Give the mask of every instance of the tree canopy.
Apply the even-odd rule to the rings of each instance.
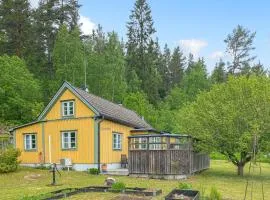
[[[26,66],[24,61],[19,58],[15,56],[10,57],[6,55],[0,57],[0,94],[0,111],[1,119],[7,121],[17,124],[21,122],[28,122],[35,119],[33,117],[37,116],[43,107],[43,103],[41,103],[41,92],[40,87],[38,82],[28,70]]]
[[[265,77],[252,76],[250,77],[230,77],[226,83],[212,86],[214,87],[208,92],[204,92],[198,95],[196,101],[185,107],[181,110],[178,116],[179,123],[176,129],[192,135],[198,140],[197,144],[197,148],[208,152],[211,151],[217,151],[224,155],[234,164],[238,167],[238,174],[243,175],[243,167],[251,158],[252,140],[255,134],[260,138],[265,138],[269,133],[270,120],[269,116],[270,108],[270,80]]]

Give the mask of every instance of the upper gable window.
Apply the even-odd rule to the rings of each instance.
[[[75,104],[73,100],[71,101],[63,101],[62,104],[62,116],[65,117],[74,116],[74,106]]]

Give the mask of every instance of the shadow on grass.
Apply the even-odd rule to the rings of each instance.
[[[263,166],[261,167],[262,173],[260,176],[260,170],[259,166],[256,166],[253,171],[252,167],[251,169],[251,173],[249,176],[249,164],[250,163],[246,164],[244,171],[244,176],[241,176],[237,175],[237,167],[235,166],[229,168],[231,169],[226,168],[216,167],[217,166],[212,167],[209,169],[204,171],[199,174],[200,176],[205,177],[217,179],[221,178],[238,180],[240,181],[248,179],[252,179],[256,181],[269,181],[270,179],[269,167]]]

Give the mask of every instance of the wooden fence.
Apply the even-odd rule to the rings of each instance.
[[[199,154],[195,153],[191,150],[187,149],[177,149],[179,150],[171,149],[164,150],[129,150],[129,174],[142,174],[165,175],[186,175],[190,174],[209,168],[210,162],[209,156],[205,154]]]

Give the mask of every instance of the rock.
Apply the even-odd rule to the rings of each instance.
[[[112,184],[116,183],[116,180],[115,179],[111,177],[107,177],[105,180],[104,185],[107,186],[112,186]]]

